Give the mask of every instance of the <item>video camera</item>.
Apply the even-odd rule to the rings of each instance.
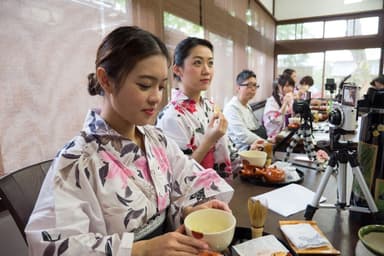
[[[337,101],[333,103],[333,108],[329,114],[329,122],[336,128],[338,128],[348,132],[354,132],[357,128],[357,112],[356,108],[359,95],[359,90],[360,88],[353,83],[349,83],[341,86],[342,88]]]
[[[325,89],[329,91],[330,91],[331,94],[335,93],[333,92],[336,91],[336,84],[334,79],[332,78],[327,78],[326,80]]]
[[[293,107],[293,111],[297,114],[301,114],[299,115],[303,118],[310,118],[311,120],[312,116],[310,106],[311,97],[311,93],[309,91],[307,92],[306,93],[304,99],[296,100],[294,100]]]

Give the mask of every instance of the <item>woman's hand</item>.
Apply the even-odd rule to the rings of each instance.
[[[224,116],[221,112],[215,112],[213,116],[208,125],[205,132],[205,136],[206,138],[210,143],[214,144],[226,133],[228,124],[227,121]]]
[[[288,92],[290,93],[285,94],[283,99],[283,103],[290,104],[291,104],[294,99],[294,94],[292,92]]]
[[[291,111],[292,106],[294,99],[294,94],[292,92],[288,92],[290,93],[285,94],[283,100],[281,110],[281,112],[284,116],[287,111]]]
[[[150,256],[154,255],[165,256],[187,256],[198,255],[201,251],[208,250],[209,248],[208,244],[202,240],[199,240],[195,238],[185,235],[185,228],[182,224],[176,231],[167,233],[163,235],[147,240],[138,241],[133,244],[132,253],[133,256]]]
[[[250,150],[256,150],[263,151],[264,147],[265,140],[257,139],[255,142],[250,145]]]
[[[189,206],[184,208],[183,215],[185,217],[192,212],[201,209],[211,208],[223,210],[228,212],[232,212],[227,203],[224,202],[217,199],[213,199],[211,200],[195,206]]]

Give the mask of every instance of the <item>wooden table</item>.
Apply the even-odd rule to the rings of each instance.
[[[314,215],[313,220],[317,221],[318,226],[323,232],[335,248],[341,251],[341,255],[347,255],[345,256],[355,255],[355,249],[358,238],[358,231],[360,227],[369,224],[384,224],[384,220],[375,220],[373,215],[358,213],[347,210],[332,208],[319,208]],[[241,180],[239,176],[229,183],[233,186],[235,191],[234,196],[230,204],[232,210],[237,219],[238,226],[246,227],[250,227],[247,205],[247,201],[249,197],[261,194],[275,189],[274,187],[270,187],[255,185]],[[278,220],[304,220],[304,211],[297,213],[286,218],[269,210],[264,230],[266,232],[272,234],[281,239],[285,240],[278,224]],[[300,167],[299,169],[304,172],[304,179],[301,184],[315,192],[324,172],[318,172],[312,169],[308,169]],[[327,199],[327,203],[336,203],[337,191],[337,183],[336,178],[332,175],[323,194]]]

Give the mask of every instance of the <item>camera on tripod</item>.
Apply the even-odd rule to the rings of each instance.
[[[329,91],[330,91],[331,94],[335,93],[333,92],[336,91],[336,84],[334,79],[332,78],[327,78],[326,80],[325,89]]]
[[[293,106],[293,110],[295,114],[299,114],[302,118],[307,118],[311,117],[311,111],[310,106],[311,96],[310,92],[306,92],[304,99],[302,99],[294,100]]]
[[[346,79],[344,79],[341,85],[341,93],[335,98],[339,98],[333,105],[332,109],[329,114],[329,123],[333,125],[336,128],[341,129],[347,132],[354,132],[357,128],[357,109],[356,111],[358,96],[359,98],[359,88],[355,83],[350,83],[344,84]]]

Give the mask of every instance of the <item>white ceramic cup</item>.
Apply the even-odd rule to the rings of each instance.
[[[239,152],[239,155],[242,160],[245,160],[249,162],[249,164],[255,166],[260,167],[264,167],[265,164],[267,159],[267,153],[263,151],[251,150],[247,151],[243,151]]]
[[[226,249],[230,244],[233,238],[236,224],[236,220],[232,213],[225,211],[217,209],[208,208],[195,211],[191,213],[185,218],[184,222],[186,230],[187,235],[206,241],[209,245],[212,250],[220,252]]]

